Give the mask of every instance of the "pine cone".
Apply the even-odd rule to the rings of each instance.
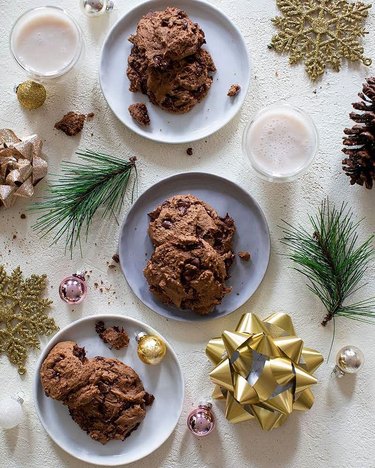
[[[350,112],[350,117],[356,124],[351,129],[347,128],[344,130],[345,136],[342,143],[347,147],[342,150],[347,156],[342,162],[344,171],[350,178],[351,185],[358,184],[364,186],[368,189],[372,189],[375,178],[375,76],[367,79],[363,86],[362,92],[357,95],[363,100],[358,103],[353,103],[353,108],[364,112],[360,114],[355,112]]]

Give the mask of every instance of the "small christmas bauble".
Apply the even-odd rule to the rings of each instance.
[[[71,305],[78,304],[83,301],[87,294],[87,285],[85,280],[84,273],[77,273],[64,278],[60,284],[59,291],[60,296],[63,301]]]
[[[81,8],[86,15],[89,16],[98,16],[103,14],[112,10],[114,5],[112,0],[80,0],[80,4]]]
[[[213,414],[211,410],[212,404],[207,402],[205,403],[200,403],[199,406],[190,413],[187,419],[187,425],[190,431],[195,435],[199,437],[205,436],[212,432],[215,426],[215,419]]]
[[[16,91],[17,97],[22,106],[29,110],[36,109],[43,105],[46,99],[46,91],[43,85],[30,80],[24,82],[17,86]]]
[[[151,335],[141,332],[136,335],[136,339],[138,343],[138,347],[137,350],[139,358],[146,364],[155,365],[160,363],[163,359],[166,353],[167,349],[165,344],[163,340],[157,336]]]
[[[22,410],[23,399],[20,397],[12,397],[8,396],[0,401],[0,427],[6,430],[11,429],[19,425],[23,418],[23,408]]]
[[[364,356],[361,350],[354,346],[349,345],[344,347],[340,349],[336,357],[336,365],[334,369],[334,373],[340,378],[346,374],[352,374],[356,373],[360,370],[364,363]]]

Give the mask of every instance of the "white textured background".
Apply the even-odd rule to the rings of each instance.
[[[68,76],[63,84],[48,86],[48,100],[42,108],[32,112],[21,109],[12,88],[26,78],[9,55],[8,36],[13,21],[26,9],[44,2],[20,0],[16,2],[1,2],[0,33],[1,92],[0,97],[0,126],[14,129],[20,137],[36,132],[44,139],[51,173],[58,172],[61,160],[74,160],[77,147],[103,150],[125,157],[136,155],[139,159],[139,189],[140,193],[161,178],[179,172],[194,170],[212,172],[229,178],[250,192],[262,206],[270,225],[273,251],[270,266],[265,280],[258,291],[244,307],[226,318],[197,325],[167,321],[146,308],[135,298],[118,270],[107,270],[107,263],[117,249],[118,229],[116,225],[107,226],[95,237],[96,229],[92,230],[82,266],[92,270],[89,296],[85,303],[74,311],[59,300],[57,290],[60,280],[82,264],[78,254],[74,262],[65,256],[62,245],[51,248],[47,240],[41,240],[31,230],[34,214],[20,220],[28,205],[21,201],[12,209],[0,212],[0,260],[10,270],[19,264],[26,275],[45,272],[49,274],[50,295],[54,301],[53,314],[60,328],[82,316],[99,313],[124,313],[145,321],[165,335],[175,347],[186,377],[186,401],[179,425],[167,442],[151,456],[131,466],[145,467],[251,467],[264,468],[283,467],[308,468],[312,467],[365,468],[375,467],[375,370],[374,327],[339,318],[333,356],[341,346],[351,343],[360,347],[366,356],[366,365],[356,378],[330,379],[333,362],[326,363],[316,372],[320,383],[313,388],[317,401],[310,412],[293,414],[283,427],[270,433],[262,432],[254,421],[234,426],[225,421],[220,403],[215,403],[214,409],[218,420],[217,430],[204,440],[196,440],[186,429],[185,421],[188,411],[212,390],[207,374],[212,367],[203,353],[207,341],[227,327],[234,327],[243,312],[252,311],[264,317],[272,311],[285,311],[291,314],[298,332],[308,346],[317,348],[327,357],[333,327],[322,328],[319,324],[324,312],[322,306],[306,289],[303,278],[289,268],[289,262],[278,254],[283,251],[280,241],[279,219],[305,223],[307,212],[315,209],[326,195],[338,204],[346,200],[359,218],[366,216],[361,229],[363,236],[371,234],[375,227],[374,192],[351,186],[340,168],[342,129],[350,124],[348,114],[365,77],[374,73],[374,68],[344,65],[341,73],[328,72],[319,84],[310,84],[301,66],[290,68],[287,59],[268,50],[267,46],[274,31],[270,20],[276,13],[275,0],[218,0],[214,2],[238,25],[245,37],[253,60],[251,87],[241,114],[215,136],[193,144],[194,156],[188,157],[185,152],[188,145],[176,146],[158,145],[140,138],[121,125],[107,107],[99,89],[97,68],[103,39],[117,18],[139,2],[135,0],[117,0],[116,9],[110,16],[94,19],[85,18],[79,9],[78,0],[48,1],[65,8],[78,20],[84,31],[87,52],[79,71]],[[321,142],[318,157],[308,173],[299,181],[282,186],[261,181],[252,174],[241,151],[241,136],[245,124],[258,109],[282,98],[310,113],[318,126]],[[89,467],[67,455],[51,441],[40,425],[33,406],[31,391],[34,368],[37,357],[36,353],[29,358],[27,376],[20,377],[4,356],[0,358],[0,393],[4,396],[22,388],[26,395],[25,409],[26,418],[20,427],[5,433],[0,430],[0,466],[6,468]],[[95,113],[94,120],[86,124],[81,136],[70,138],[53,129],[53,124],[69,110]],[[365,40],[367,55],[375,59],[375,9],[366,24],[370,33]],[[375,272],[372,266],[362,298],[374,292]],[[101,279],[112,291],[101,294],[92,284]],[[39,184],[38,195],[43,192],[44,184]]]

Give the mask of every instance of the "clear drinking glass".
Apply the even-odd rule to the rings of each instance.
[[[9,39],[11,52],[14,58],[21,68],[26,72],[29,77],[38,81],[43,81],[60,77],[70,71],[77,63],[83,51],[83,37],[81,29],[75,20],[62,8],[53,6],[41,6],[29,10],[22,14],[16,21],[12,28]],[[55,37],[53,40],[47,40],[47,36],[43,37],[47,32],[46,25],[49,31],[53,30],[54,24],[58,24],[62,28],[66,28],[65,39],[62,31],[61,36],[63,40],[59,42]],[[26,54],[24,49],[20,45],[28,42],[24,39],[28,37],[33,41],[34,47],[29,47]],[[48,69],[48,59],[50,53],[51,63],[50,69]],[[69,42],[65,43],[68,37],[71,42],[71,48],[67,47]]]
[[[244,131],[242,142],[242,148],[245,155],[249,158],[251,166],[257,175],[263,179],[274,182],[286,182],[294,180],[306,171],[313,161],[317,153],[319,142],[317,130],[312,118],[302,110],[285,103],[279,103],[261,109],[248,124]]]

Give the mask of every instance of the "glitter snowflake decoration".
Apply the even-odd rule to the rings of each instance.
[[[303,61],[305,65],[306,71],[312,80],[318,79],[324,72],[327,66],[336,71],[340,70],[342,59],[346,59],[350,61],[360,61],[367,66],[372,64],[371,59],[364,57],[364,50],[359,41],[366,33],[363,24],[368,15],[368,11],[371,6],[362,2],[350,3],[346,0],[276,0],[278,7],[284,16],[277,17],[272,20],[275,25],[281,31],[273,37],[269,47],[279,52],[289,53],[289,64],[296,64]]]
[[[29,349],[39,349],[39,335],[50,335],[58,330],[54,320],[47,315],[49,309],[52,301],[42,297],[46,286],[46,275],[41,276],[33,275],[29,278],[24,279],[21,271],[19,267],[14,270],[11,275],[8,276],[3,266],[0,264],[0,354],[6,354],[10,362],[17,366],[20,374],[24,374],[26,371],[25,365]]]

